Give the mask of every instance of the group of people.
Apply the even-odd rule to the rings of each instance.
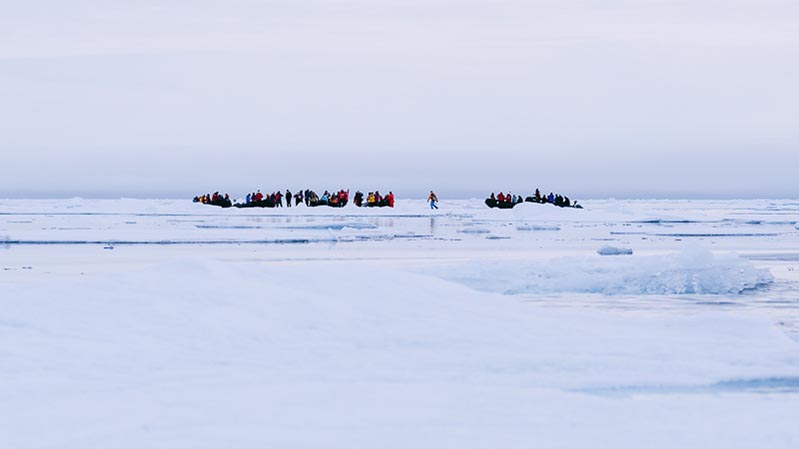
[[[487,200],[487,204],[505,205],[507,207],[511,207],[516,204],[524,202],[531,202],[543,204],[552,204],[559,207],[568,207],[583,208],[576,201],[572,201],[568,197],[557,194],[551,192],[547,195],[543,195],[540,190],[536,188],[534,196],[529,196],[524,198],[520,195],[518,196],[509,192],[506,194],[502,192],[495,196],[493,192]]]
[[[499,203],[504,203],[513,204],[522,203],[524,200],[522,196],[518,196],[509,192],[506,195],[502,192],[495,196],[496,195],[492,192],[489,198],[490,200],[495,201]]]
[[[194,197],[192,202],[198,203],[215,205],[220,206],[228,207],[232,204],[229,195],[226,193],[222,195],[217,191],[212,194],[206,194]]]
[[[309,189],[303,190],[293,193],[288,189],[283,193],[280,191],[276,191],[267,195],[262,194],[259,190],[246,195],[244,205],[257,205],[264,202],[267,207],[283,207],[285,202],[285,207],[298,206],[303,203],[307,206],[328,205],[336,207],[343,207],[348,202],[349,191],[343,189],[337,192],[331,193],[326,190],[321,197],[314,191]]]
[[[247,194],[242,203],[239,199],[234,206],[239,207],[283,207],[285,201],[285,207],[298,206],[303,203],[310,207],[325,205],[332,207],[342,207],[348,204],[349,196],[349,190],[342,189],[331,193],[327,190],[320,196],[313,190],[307,189],[292,193],[288,188],[284,193],[279,190],[265,195],[259,190]],[[384,196],[378,191],[370,192],[366,195],[359,191],[355,195],[354,201],[357,207],[394,207],[395,200],[393,191]],[[222,196],[218,191],[213,194],[207,194],[194,197],[193,202],[228,207],[233,205],[228,194]]]
[[[364,192],[356,191],[354,198],[354,204],[358,207],[389,207],[393,208],[395,200],[393,192],[391,190],[386,196],[382,196],[379,191],[369,192],[365,197],[363,193]]]
[[[287,189],[284,194],[280,191],[276,191],[267,195],[262,194],[260,190],[247,194],[243,204],[236,203],[236,207],[253,207],[257,206],[266,207],[283,207],[285,199],[286,208],[303,204],[310,207],[324,205],[335,207],[343,207],[348,203],[349,191],[344,189],[331,193],[325,190],[321,197],[314,191],[307,189],[294,193]],[[569,197],[551,192],[547,195],[543,195],[537,187],[534,195],[525,198],[516,194],[500,192],[497,196],[492,192],[485,203],[491,207],[510,208],[525,201],[543,204],[552,204],[559,207],[567,207],[582,208],[576,201],[572,201]],[[354,202],[357,207],[394,207],[394,195],[391,191],[383,197],[379,191],[364,193],[357,191],[354,196]],[[206,194],[194,197],[193,201],[201,203],[225,207],[233,206],[231,200],[227,192],[223,195],[217,191],[212,194]],[[438,209],[438,198],[434,192],[430,191],[427,200],[431,209]]]
[[[349,194],[348,190],[341,189],[340,191],[332,193],[326,190],[324,192],[320,198],[313,190],[305,190],[304,193],[306,207],[307,206],[328,205],[334,207],[342,207],[346,205],[348,201]]]
[[[285,195],[280,191],[276,191],[269,194],[265,195],[258,190],[256,192],[248,193],[245,198],[245,204],[249,204],[265,202],[271,203],[276,207],[283,207],[283,200],[286,199],[286,207],[292,207],[292,200],[299,196],[296,203],[299,204],[302,200],[302,194],[298,192],[295,196],[287,188]]]
[[[559,207],[570,207],[583,208],[578,205],[576,200],[574,201],[570,200],[567,196],[563,196],[559,194],[555,194],[552,192],[545,196],[542,194],[538,188],[536,188],[535,195],[530,198],[531,202],[535,202],[545,204],[549,203]]]

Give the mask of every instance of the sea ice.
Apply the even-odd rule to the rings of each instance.
[[[558,231],[561,229],[560,226],[554,225],[521,225],[516,227],[517,230],[522,231]]]
[[[795,226],[752,201],[587,201],[585,211],[524,203],[510,211],[490,210],[480,201],[443,201],[442,211],[431,213],[423,200],[401,200],[393,210],[296,208],[280,210],[223,210],[182,200],[74,200],[2,201],[0,213],[0,269],[0,432],[3,448],[32,449],[59,447],[97,448],[340,447],[506,449],[537,447],[690,448],[794,448],[799,438],[795,418],[799,412],[799,357],[795,333],[797,240]],[[635,248],[635,256],[599,257],[595,249],[603,245]],[[649,295],[716,294],[711,297]]]
[[[707,250],[693,249],[665,256],[635,256],[627,258],[559,258],[544,263],[538,262],[526,263],[505,261],[492,263],[481,261],[457,268],[442,269],[442,276],[487,291],[498,291],[506,294],[571,292],[613,295],[658,294],[711,294],[716,295],[737,294],[769,284],[773,281],[773,277],[768,270],[755,268],[750,262],[735,255],[715,255]]]
[[[469,234],[487,234],[491,232],[489,229],[482,228],[478,228],[468,227],[459,231],[460,233]]]
[[[626,255],[633,255],[633,250],[629,248],[623,248],[606,245],[597,250],[597,254],[603,256]]]
[[[799,375],[799,356],[795,344],[765,318],[716,313],[629,318],[603,313],[547,309],[500,295],[481,293],[450,282],[363,262],[269,263],[180,258],[103,276],[92,275],[4,285],[0,315],[0,427],[4,448],[29,449],[60,447],[119,448],[318,447],[322,438],[325,447],[442,448],[529,448],[531,439],[542,447],[584,448],[596,443],[613,448],[732,447],[748,438],[768,438],[769,447],[790,447],[796,436],[794,395],[753,395],[751,388],[791,389]]]

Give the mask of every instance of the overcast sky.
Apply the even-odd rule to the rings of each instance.
[[[0,18],[0,197],[41,196],[179,196],[221,189],[237,197],[249,190],[306,187],[394,190],[401,197],[420,195],[433,188],[442,196],[478,195],[493,190],[532,191],[536,186],[580,197],[738,197],[799,197],[799,2],[792,0],[482,0],[127,0],[41,0],[5,2]]]

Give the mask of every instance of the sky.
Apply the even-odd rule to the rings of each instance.
[[[41,0],[4,4],[0,24],[0,197],[181,197],[219,190],[239,197],[257,188],[266,191],[289,188],[392,190],[400,197],[422,196],[432,188],[442,197],[471,197],[498,190],[531,191],[538,187],[580,198],[617,197],[799,197],[799,2],[770,0],[224,0],[72,0]]]

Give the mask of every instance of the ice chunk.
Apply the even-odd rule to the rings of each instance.
[[[517,231],[560,231],[561,229],[558,225],[523,225],[521,226],[517,226]]]
[[[686,250],[680,253],[663,256],[634,256],[623,258],[565,258],[529,264],[510,262],[479,262],[443,273],[444,277],[473,287],[480,290],[500,292],[507,294],[576,292],[612,295],[621,294],[639,295],[646,294],[708,294],[719,295],[738,294],[773,283],[773,277],[768,270],[755,268],[750,262],[735,255],[716,255],[706,250]]]
[[[471,234],[487,234],[491,232],[489,229],[479,228],[466,228],[459,231],[460,233]]]
[[[378,229],[377,225],[371,223],[355,222],[348,223],[328,223],[318,224],[298,225],[282,227],[282,229],[299,230],[336,230],[353,229],[357,230]]]
[[[633,250],[629,248],[622,248],[606,245],[597,250],[597,253],[602,256],[627,255],[633,255]]]

